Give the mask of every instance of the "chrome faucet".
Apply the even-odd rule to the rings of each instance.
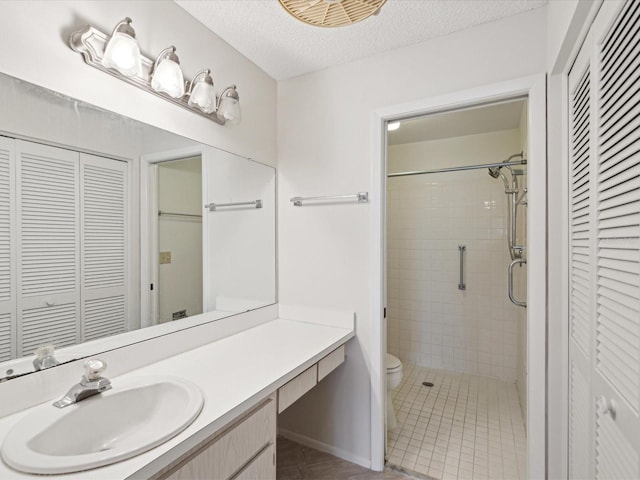
[[[36,356],[32,362],[35,370],[38,371],[46,369],[60,364],[60,362],[55,358],[54,353],[54,346],[53,344],[39,346],[34,353]]]
[[[106,369],[106,362],[99,359],[89,359],[84,364],[85,370],[85,374],[80,382],[72,387],[61,399],[53,403],[54,406],[61,408],[76,403],[89,397],[106,391],[112,388],[110,380],[101,376],[102,372]]]

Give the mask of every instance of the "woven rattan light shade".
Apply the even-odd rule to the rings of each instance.
[[[361,21],[378,12],[386,0],[279,0],[280,4],[294,17],[308,24],[323,27],[338,27],[350,25]]]

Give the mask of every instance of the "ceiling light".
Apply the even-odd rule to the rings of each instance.
[[[141,75],[141,56],[139,48],[135,39],[135,32],[131,25],[132,20],[127,17],[116,25],[104,51],[104,55],[102,61],[103,66],[107,68],[114,68],[127,77]]]
[[[216,98],[213,81],[209,69],[206,69],[201,71],[196,75],[191,83],[188,94],[189,96],[188,105],[197,107],[204,112],[208,114],[216,111]]]
[[[217,113],[219,117],[229,121],[234,124],[240,123],[241,115],[239,101],[239,97],[235,85],[228,87],[222,92],[218,101]]]
[[[235,85],[228,87],[217,98],[209,69],[200,71],[191,82],[186,82],[176,53],[176,48],[172,46],[161,51],[155,60],[141,54],[135,39],[135,33],[131,25],[131,19],[127,18],[118,23],[110,36],[89,25],[71,34],[69,44],[72,49],[81,54],[87,64],[141,89],[223,125],[227,122],[238,123],[241,117],[238,92]]]
[[[294,17],[299,20],[310,25],[322,27],[338,27],[351,25],[361,21],[373,15],[377,15],[384,4],[387,0],[279,0],[279,2],[286,11]]]
[[[181,98],[185,93],[185,83],[179,60],[175,53],[176,49],[173,45],[160,53],[155,61],[151,77],[151,87],[158,92],[163,92],[174,98]]]
[[[400,122],[398,121],[394,121],[396,122],[389,122],[387,125],[387,130],[390,131],[394,131],[400,128]]]

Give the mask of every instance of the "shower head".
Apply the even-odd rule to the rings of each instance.
[[[500,168],[502,167],[489,167],[488,170],[489,175],[494,178],[498,178],[498,177],[500,173]]]

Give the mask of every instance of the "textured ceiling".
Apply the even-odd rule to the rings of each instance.
[[[432,115],[401,121],[399,129],[388,132],[388,145],[395,145],[435,140],[446,138],[478,134],[519,128],[526,100],[512,101]]]
[[[543,6],[547,0],[388,0],[377,15],[351,26],[338,28],[325,28],[310,26],[291,17],[280,5],[277,0],[174,0],[179,5],[274,78],[280,80],[319,70],[418,42]]]

